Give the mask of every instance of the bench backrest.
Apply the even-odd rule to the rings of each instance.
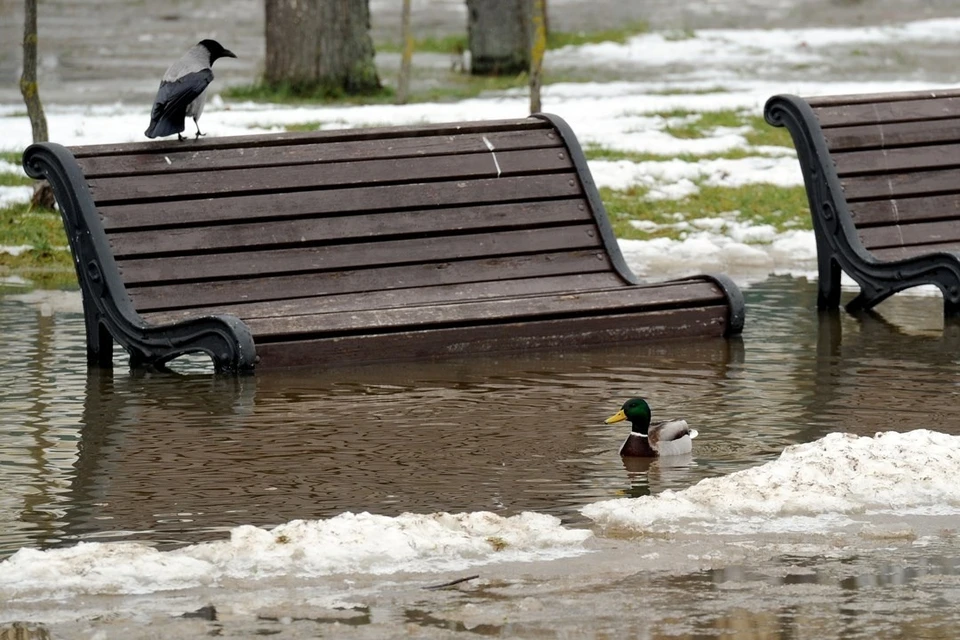
[[[836,169],[859,237],[865,248],[880,259],[897,259],[934,251],[960,251],[960,91],[841,96],[806,99],[817,118]]]
[[[244,319],[266,306],[304,313],[368,306],[429,302],[459,296],[494,296],[625,284],[634,278],[624,265],[596,193],[578,145],[567,140],[566,125],[541,118],[520,120],[207,139],[197,141],[77,147],[71,149],[85,176],[123,280],[136,310],[145,317],[167,319],[209,311],[230,312]]]

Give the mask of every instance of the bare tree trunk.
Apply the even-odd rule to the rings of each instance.
[[[319,8],[317,0],[265,0],[265,82],[273,87],[287,86],[294,94],[307,93],[317,83],[317,64],[316,57],[319,46]]]
[[[34,143],[48,141],[49,137],[46,118],[39,95],[37,75],[38,45],[37,10],[37,0],[25,0],[24,36],[23,41],[23,68],[20,80],[20,88],[31,124]],[[38,207],[53,208],[55,202],[52,190],[47,182],[39,181],[35,185],[31,206]]]
[[[532,22],[533,30],[529,87],[530,91],[530,113],[537,113],[542,110],[541,99],[542,73],[542,66],[547,43],[546,20],[546,0],[531,0],[533,5],[532,16]]]
[[[530,68],[532,7],[531,0],[466,0],[468,12],[468,42],[471,55],[471,73],[475,75],[515,75],[528,72]]]
[[[265,80],[268,85],[287,88],[295,94],[309,96],[333,96],[345,94],[360,94],[378,91],[381,87],[374,61],[375,52],[370,34],[369,0],[265,0],[265,13],[266,59]]]
[[[398,80],[396,100],[397,104],[405,104],[408,98],[412,59],[414,48],[414,41],[411,26],[411,0],[403,0],[401,20],[401,33],[403,44],[403,49],[400,70]]]

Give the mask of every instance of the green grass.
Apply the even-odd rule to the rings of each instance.
[[[786,128],[769,125],[762,116],[752,115],[747,118],[747,123],[750,127],[750,131],[745,136],[749,144],[755,146],[780,146],[790,148],[795,148],[792,138]]]
[[[774,127],[766,123],[762,116],[754,115],[736,111],[707,112],[701,113],[682,110],[651,113],[667,120],[681,120],[682,122],[665,126],[664,131],[680,139],[708,138],[719,127],[739,128],[747,127],[744,136],[748,146],[731,148],[725,151],[702,154],[685,153],[667,154],[619,150],[588,143],[583,146],[584,152],[588,160],[604,159],[613,161],[626,160],[637,162],[680,160],[687,162],[696,162],[700,160],[725,159],[741,159],[747,157],[770,155],[755,147],[768,146],[780,146],[793,149],[794,145],[789,133],[783,128]]]
[[[67,249],[68,243],[59,212],[46,210],[30,211],[30,204],[24,203],[0,208],[0,245],[10,246],[29,245],[34,247],[15,256],[9,253],[0,251],[0,269],[11,272],[19,272],[40,269],[53,272],[60,271],[73,274],[72,257]]]
[[[601,195],[617,236],[621,238],[640,239],[668,238],[681,239],[688,231],[675,225],[681,222],[689,222],[701,218],[735,217],[739,221],[756,225],[770,224],[780,232],[792,229],[812,229],[808,201],[803,187],[783,187],[761,183],[735,187],[722,187],[700,184],[698,192],[679,200],[651,200],[646,198],[646,189],[635,188],[624,191],[601,189]],[[650,230],[641,230],[631,225],[630,220],[646,220],[663,227]]]
[[[643,21],[629,23],[620,28],[591,31],[568,32],[560,31],[552,31],[548,34],[547,43],[547,49],[557,49],[568,46],[580,46],[605,42],[612,42],[622,44],[634,36],[649,32],[650,28],[649,24]],[[468,45],[468,39],[466,35],[453,35],[444,37],[434,37],[430,36],[414,39],[414,52],[449,54],[465,51]],[[385,41],[377,44],[376,50],[380,52],[400,53],[403,48],[398,41]]]
[[[671,118],[684,121],[674,124],[670,124],[664,128],[664,131],[677,138],[686,139],[696,139],[709,137],[716,129],[722,127],[735,128],[744,126],[745,118],[743,114],[737,111],[725,110],[723,111],[696,113],[685,116],[671,114]]]
[[[394,89],[385,88],[379,93],[366,95],[350,96],[298,92],[286,86],[274,89],[262,84],[229,87],[222,93],[226,98],[283,104],[392,104],[396,98]],[[489,76],[476,76],[451,72],[445,77],[442,84],[425,90],[413,91],[408,98],[408,103],[427,102],[451,102],[475,97],[489,91],[504,91],[509,89],[524,88],[529,84],[527,74],[501,77]],[[569,81],[569,78],[558,78],[545,74],[544,83],[563,81]]]
[[[317,103],[324,104],[385,104],[392,103],[395,99],[395,92],[390,88],[386,87],[374,92],[349,96],[340,90],[320,87],[307,89],[295,85],[285,84],[271,86],[261,82],[250,85],[236,85],[228,87],[221,92],[223,96],[230,99],[289,104]]]
[[[22,151],[0,151],[0,160],[2,160],[13,164],[20,165],[21,161]]]
[[[13,186],[28,186],[33,184],[34,180],[26,176],[18,174],[10,173],[0,172],[0,186],[4,186],[8,187]]]
[[[703,154],[682,153],[676,154],[661,154],[650,152],[642,152],[613,149],[588,143],[583,148],[587,160],[608,160],[612,161],[625,160],[636,162],[664,162],[672,160],[679,160],[687,162],[697,162],[701,160],[728,159],[732,160],[763,155],[751,149],[742,147],[732,148],[723,152],[715,152]]]
[[[620,28],[603,30],[591,32],[567,32],[553,31],[548,34],[547,45],[549,49],[556,49],[568,46],[579,46],[607,42],[623,44],[633,37],[651,31],[648,23],[641,21],[627,24]]]
[[[431,36],[414,39],[414,51],[428,53],[451,54],[465,50],[467,45],[467,35],[449,35],[451,36],[437,37]],[[386,41],[377,43],[376,50],[379,54],[380,52],[399,53],[403,50],[400,43],[396,41]]]

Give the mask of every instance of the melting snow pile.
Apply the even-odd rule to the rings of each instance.
[[[960,513],[960,484],[955,481],[960,464],[960,438],[923,429],[906,433],[888,432],[869,437],[835,433],[811,443],[787,447],[778,459],[763,465],[720,477],[706,479],[687,489],[632,499],[619,499],[591,504],[582,509],[582,513],[604,527],[641,530],[706,531],[721,533],[769,532],[796,530],[822,530],[826,524],[850,524],[849,515],[874,512],[923,512],[933,506],[943,513]]]
[[[342,573],[386,573],[455,570],[496,561],[529,561],[566,557],[584,552],[583,541],[593,535],[588,531],[563,528],[556,517],[529,512],[506,518],[486,512],[459,514],[404,514],[394,518],[366,513],[345,513],[326,520],[289,522],[270,530],[247,525],[232,529],[229,540],[196,544],[166,553],[140,543],[81,543],[73,547],[43,551],[24,548],[0,564],[0,601],[11,598],[90,593],[135,594],[220,584],[223,579],[254,580],[279,576],[303,578]]]

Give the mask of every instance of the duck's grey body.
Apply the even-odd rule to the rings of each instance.
[[[205,105],[207,88],[213,79],[212,64],[220,57],[237,57],[214,40],[204,40],[191,48],[167,69],[162,78],[152,111],[150,124],[144,134],[150,138],[167,136],[175,133],[182,139],[180,133],[184,130],[186,117],[192,118],[197,126],[197,137],[203,135],[200,131],[198,121]]]
[[[620,456],[637,457],[647,457],[681,455],[690,453],[692,449],[692,439],[698,437],[698,431],[690,428],[685,420],[677,419],[650,425],[647,434],[631,431],[624,442],[620,450]]]

